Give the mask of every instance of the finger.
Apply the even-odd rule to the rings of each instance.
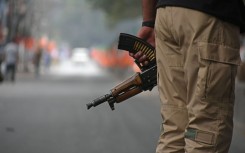
[[[144,65],[148,65],[149,63],[149,61],[146,55],[143,55],[139,60],[139,62],[143,64]]]
[[[129,56],[134,57],[134,53],[129,53]]]
[[[142,58],[143,54],[140,50],[139,52],[138,52],[133,56],[137,59],[138,59]]]
[[[139,62],[143,62],[142,63],[147,60],[147,56],[145,55],[144,55],[139,58]]]
[[[143,64],[145,66],[149,64],[149,61],[144,61]]]

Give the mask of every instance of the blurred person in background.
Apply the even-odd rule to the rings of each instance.
[[[45,50],[44,53],[43,57],[45,69],[46,71],[50,71],[49,70],[51,63],[51,56],[49,52],[50,51]]]
[[[14,39],[13,40],[8,42],[4,48],[4,57],[5,71],[4,80],[11,80],[13,83],[15,80],[16,73],[18,60],[19,59],[18,44],[16,43]]]
[[[40,45],[39,45],[35,51],[33,56],[33,60],[35,75],[35,77],[38,78],[40,77],[40,66],[42,57],[43,49]]]
[[[0,46],[0,82],[3,82],[4,78],[3,66],[4,58],[4,52],[2,48],[3,48],[1,44]]]
[[[158,71],[158,86],[161,102],[161,113],[163,120],[162,129],[156,151],[158,153],[228,153],[231,142],[233,129],[234,87],[237,68],[241,61],[239,52],[240,44],[240,32],[244,32],[245,24],[245,8],[242,0],[200,0],[196,1],[184,0],[142,0],[143,17],[142,28],[138,31],[138,36],[156,47],[156,56]],[[138,60],[143,64],[147,64],[147,59],[140,51],[136,54],[131,54],[134,58]]]
[[[4,78],[4,51],[5,41],[4,43],[5,37],[4,32],[3,28],[4,29],[2,25],[0,23],[0,82],[3,82]]]
[[[242,61],[240,66],[239,67],[237,76],[239,81],[244,82],[245,82],[245,37],[243,37],[245,36],[241,37],[241,46],[240,51],[241,59]]]

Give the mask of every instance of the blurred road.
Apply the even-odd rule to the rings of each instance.
[[[71,71],[71,63],[64,63],[62,66],[51,69],[51,73],[42,76],[38,79],[33,78],[31,74],[18,74],[16,83],[3,83],[0,87],[0,153],[154,153],[160,130],[160,125],[161,121],[159,109],[159,101],[156,89],[152,92],[145,92],[122,103],[115,105],[115,111],[111,111],[107,103],[88,110],[86,108],[86,104],[95,98],[105,94],[113,87],[123,80],[101,71],[90,65],[84,66],[80,73],[74,73],[78,70]],[[239,112],[236,111],[235,130],[231,153],[245,153],[245,139],[244,112],[242,108],[245,108],[244,98],[245,96],[245,85],[239,83],[238,98]]]

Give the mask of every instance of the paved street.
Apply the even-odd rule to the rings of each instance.
[[[0,87],[0,153],[154,153],[159,133],[161,120],[159,109],[159,101],[156,89],[152,92],[145,92],[122,103],[115,105],[115,111],[111,111],[109,107],[106,103],[89,110],[86,109],[86,104],[95,98],[105,94],[114,86],[122,80],[112,75],[97,73],[94,71],[90,73],[88,69],[81,73],[74,73],[70,71],[70,75],[65,75],[58,69],[54,69],[56,75],[52,74],[44,75],[40,78],[36,79],[30,74],[18,74],[16,83],[3,83]],[[245,153],[245,125],[244,127],[245,119],[245,102],[244,104],[245,91],[244,84],[239,83],[237,93],[238,93],[236,110],[240,110],[235,113],[235,130],[231,153]]]

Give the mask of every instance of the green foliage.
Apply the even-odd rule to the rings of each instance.
[[[141,1],[139,0],[133,1],[135,0],[86,0],[87,2],[91,4],[92,8],[97,9],[104,11],[110,24],[114,25],[117,22],[121,20],[128,19],[130,19],[138,17],[141,15]]]

